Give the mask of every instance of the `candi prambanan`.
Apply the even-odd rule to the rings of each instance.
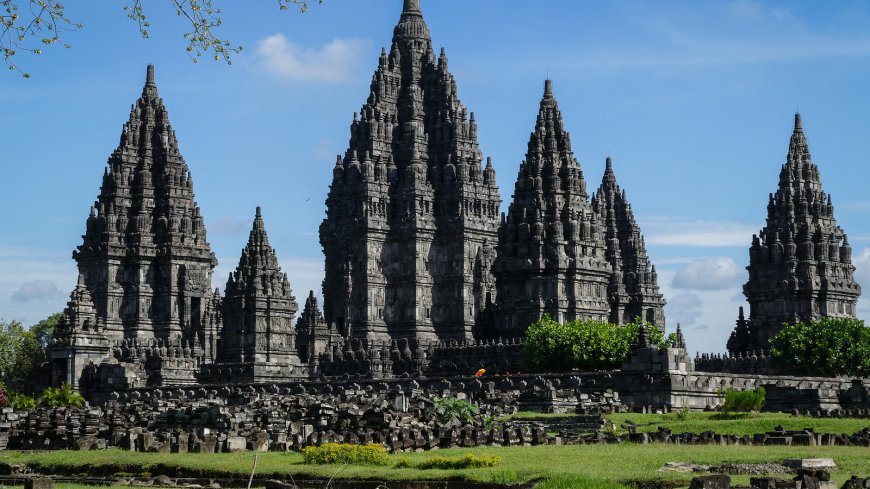
[[[418,0],[406,0],[389,49],[382,50],[366,102],[352,118],[349,147],[335,162],[319,237],[326,258],[322,313],[312,290],[297,319],[298,304],[267,235],[262,211],[257,207],[250,236],[236,270],[227,279],[223,294],[212,286],[216,262],[193,191],[193,182],[149,64],[143,93],[132,107],[117,148],[109,158],[99,196],[91,209],[82,243],[74,253],[80,277],[50,346],[51,383],[112,390],[234,382],[269,383],[343,376],[376,379],[467,374],[484,365],[493,372],[522,370],[522,341],[528,325],[547,314],[559,321],[594,319],[624,324],[639,318],[664,331],[664,298],[625,190],[618,185],[610,156],[606,159],[603,182],[591,197],[551,85],[548,79],[507,213],[503,215],[493,162],[480,149],[475,115],[462,104],[443,49],[436,55]],[[767,225],[752,241],[745,294],[750,305],[749,319],[742,314],[727,346],[734,356],[758,358],[783,322],[838,316],[854,317],[860,288],[855,282],[848,239],[835,222],[830,195],[824,193],[798,115],[778,191],[769,197]],[[695,363],[726,370],[741,364],[703,356]],[[679,365],[688,365],[684,342],[679,335]]]

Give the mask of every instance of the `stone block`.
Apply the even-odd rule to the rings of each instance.
[[[25,480],[24,489],[53,489],[53,480],[49,478],[45,477],[33,477]]]
[[[832,469],[837,467],[836,463],[831,458],[814,458],[812,459],[786,459],[783,463],[784,466],[794,469]]]
[[[792,480],[787,480],[771,477],[754,477],[750,479],[750,487],[757,489],[797,489],[797,482]]]
[[[692,478],[690,485],[690,489],[730,489],[731,485],[731,478],[727,475],[721,474],[719,475],[700,476]]]
[[[238,436],[234,436],[232,437],[228,437],[225,443],[226,448],[225,449],[226,452],[234,452],[245,451],[247,448],[247,442],[246,438]]]

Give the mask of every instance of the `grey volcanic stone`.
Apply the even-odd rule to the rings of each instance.
[[[731,478],[727,475],[710,475],[708,476],[700,476],[692,478],[690,485],[690,489],[730,489],[731,485]]]
[[[862,289],[854,280],[855,267],[852,263],[852,250],[846,235],[836,222],[831,197],[823,191],[818,166],[812,161],[800,114],[796,114],[786,162],[781,168],[778,190],[769,197],[767,224],[753,239],[750,249],[749,279],[744,286],[744,293],[750,306],[749,319],[745,319],[742,311],[727,346],[732,354],[749,354],[767,349],[769,340],[785,323],[808,322],[825,317],[856,317],[856,303]]]

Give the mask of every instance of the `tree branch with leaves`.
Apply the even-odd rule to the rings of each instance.
[[[9,70],[16,71],[26,78],[31,77],[16,61],[16,55],[22,52],[38,55],[42,53],[42,46],[61,44],[67,48],[71,46],[63,40],[63,34],[81,29],[83,24],[72,20],[66,16],[64,4],[58,1],[44,0],[0,0],[0,51]],[[243,49],[242,45],[234,46],[229,39],[222,37],[219,30],[223,23],[223,13],[217,4],[217,0],[168,0],[177,15],[189,22],[191,28],[182,34],[187,43],[186,50],[193,62],[197,63],[202,56],[208,54],[215,60],[232,64],[232,57]],[[151,23],[141,0],[125,0],[123,8],[128,18],[135,22],[142,38],[150,38]],[[294,9],[304,14],[309,8],[309,0],[274,0],[281,11]]]

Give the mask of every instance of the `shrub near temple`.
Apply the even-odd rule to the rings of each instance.
[[[79,393],[69,384],[64,383],[60,388],[54,388],[50,387],[45,389],[36,401],[38,405],[48,407],[82,407],[85,403],[84,397]]]
[[[546,315],[528,328],[525,349],[526,358],[529,363],[538,369],[555,372],[575,369],[584,370],[614,370],[626,363],[639,336],[644,323],[637,321],[622,326],[595,320],[581,320],[559,323]],[[665,339],[664,334],[654,326],[646,325],[652,343],[662,348],[667,347],[671,339]]]
[[[320,446],[306,447],[302,449],[304,464],[322,465],[329,464],[342,464],[384,466],[389,465],[390,461],[385,447],[377,444],[359,445],[332,443],[327,443]]]
[[[787,324],[770,340],[771,355],[776,365],[790,373],[806,375],[828,376],[845,375],[860,377],[870,377],[870,330],[862,320],[847,318],[825,318],[808,324],[800,323],[791,325]]]
[[[423,470],[435,469],[450,470],[458,470],[474,468],[495,467],[500,461],[499,457],[486,454],[477,455],[472,453],[467,453],[461,456],[457,456],[449,457],[450,456],[435,457],[425,460],[417,464],[416,468]]]
[[[730,387],[725,393],[725,401],[722,408],[723,412],[759,412],[765,403],[766,390],[762,387],[752,390],[737,390]]]

